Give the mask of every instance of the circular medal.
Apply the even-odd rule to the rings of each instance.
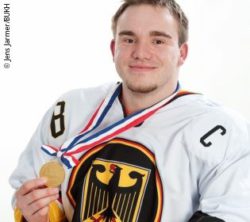
[[[47,186],[50,187],[56,187],[60,185],[64,180],[65,176],[65,172],[63,166],[57,161],[52,161],[45,163],[41,168],[39,173],[40,177],[44,177],[47,178]]]

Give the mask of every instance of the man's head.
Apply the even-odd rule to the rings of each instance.
[[[127,8],[134,5],[147,4],[156,7],[156,6],[161,7],[167,7],[170,12],[174,17],[176,20],[178,24],[178,35],[179,45],[181,45],[186,42],[187,42],[188,38],[188,20],[185,14],[181,8],[178,3],[175,2],[175,0],[124,0],[123,4],[121,5],[114,15],[112,19],[112,30],[114,37],[116,34],[117,22],[119,18]]]
[[[188,48],[186,41],[188,36],[180,37],[179,20],[183,20],[183,12],[178,16],[172,12],[180,10],[178,6],[172,0],[164,1],[166,6],[163,5],[163,1],[129,0],[125,0],[125,2],[118,11],[114,17],[114,38],[111,43],[111,49],[117,72],[123,81],[123,87],[132,92],[137,93],[147,93],[162,94],[161,98],[168,95],[175,89],[178,79],[179,69],[186,59]],[[149,4],[150,1],[159,3]]]

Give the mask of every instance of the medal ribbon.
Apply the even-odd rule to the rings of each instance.
[[[163,107],[179,96],[185,94],[191,94],[176,90],[176,92],[167,98],[152,106],[134,113],[110,125],[103,129],[98,131],[92,135],[88,136],[87,135],[98,127],[102,122],[105,117],[112,106],[115,100],[120,94],[122,84],[120,84],[114,89],[116,90],[112,89],[105,99],[101,103],[90,119],[88,123],[84,129],[80,133],[80,134],[68,140],[62,145],[60,149],[47,145],[42,145],[41,149],[46,153],[51,156],[56,156],[61,159],[62,163],[66,165],[69,169],[73,167],[78,164],[78,160],[75,155],[88,150],[104,142],[113,138],[117,135],[141,123],[147,119]]]

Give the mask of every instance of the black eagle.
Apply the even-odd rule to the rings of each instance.
[[[103,165],[99,164],[92,164],[88,183],[88,187],[87,194],[85,191],[86,205],[83,207],[85,208],[83,221],[88,220],[89,221],[98,222],[102,221],[109,222],[114,222],[118,221],[127,222],[131,222],[134,216],[136,207],[138,200],[139,195],[142,187],[142,179],[144,175],[140,174],[139,172],[133,171],[129,173],[129,177],[136,180],[135,184],[131,186],[127,187],[119,187],[119,183],[122,171],[122,168],[115,164],[110,164],[109,171],[113,174],[107,185],[97,179],[97,173],[104,173],[107,169]]]

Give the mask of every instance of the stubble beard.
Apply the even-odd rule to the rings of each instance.
[[[138,85],[128,82],[125,83],[127,87],[131,92],[136,93],[145,94],[150,93],[156,90],[157,89],[157,85],[153,84],[155,85],[142,86],[144,85]]]
[[[152,80],[149,84],[149,82],[144,80],[139,77],[140,78],[126,78],[126,72],[123,73],[117,66],[116,68],[119,75],[123,81],[123,83],[127,89],[133,93],[138,94],[148,94],[158,89],[158,85],[155,83],[153,83],[153,78]],[[131,75],[133,74],[128,74]]]

